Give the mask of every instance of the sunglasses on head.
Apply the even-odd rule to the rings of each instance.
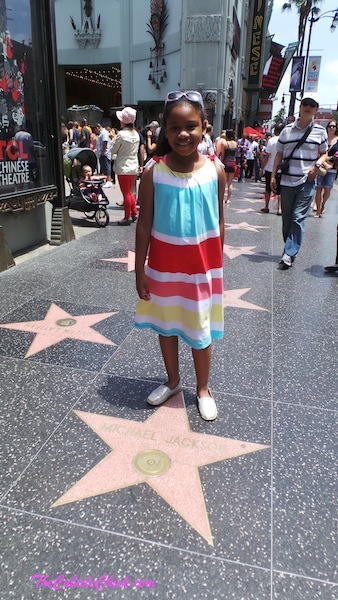
[[[204,109],[204,106],[202,97],[200,93],[196,91],[188,91],[184,92],[180,91],[172,91],[167,94],[165,101],[165,105],[170,102],[174,102],[184,97],[188,99],[189,101],[197,103],[201,106],[202,109]]]
[[[317,107],[317,103],[312,99],[306,99],[301,101],[301,105],[305,107],[309,107],[313,108]]]

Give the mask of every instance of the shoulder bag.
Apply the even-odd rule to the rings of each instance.
[[[289,156],[282,160],[279,166],[278,171],[281,175],[285,175],[289,173],[290,164],[289,163],[294,153],[305,141],[312,130],[313,126],[313,122],[307,129],[301,139],[299,140]]]

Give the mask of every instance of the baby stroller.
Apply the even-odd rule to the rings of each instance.
[[[70,194],[66,199],[67,206],[71,209],[84,213],[86,219],[94,219],[99,227],[106,227],[109,222],[109,215],[107,211],[107,206],[109,205],[109,201],[102,188],[104,181],[104,177],[101,181],[95,179],[95,187],[99,188],[100,193],[94,202],[91,193],[86,193],[86,182],[81,180],[81,170],[84,165],[90,165],[93,175],[97,168],[97,159],[95,153],[90,148],[74,148],[66,153],[64,161],[64,170],[65,176],[70,188]]]

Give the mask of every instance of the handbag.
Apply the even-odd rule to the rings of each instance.
[[[278,168],[277,172],[281,175],[285,175],[289,173],[290,164],[289,162],[291,159],[294,153],[305,141],[312,130],[313,126],[313,122],[307,129],[301,139],[299,140],[289,156],[282,160]]]

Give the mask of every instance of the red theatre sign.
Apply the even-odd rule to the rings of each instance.
[[[250,50],[250,58],[248,76],[248,83],[247,87],[260,87],[260,77],[263,53],[264,22],[266,9],[266,0],[254,0],[252,23],[251,43]]]
[[[263,74],[262,83],[262,88],[270,90],[276,92],[278,88],[282,75],[284,64],[284,58],[280,57],[272,56],[268,71],[266,75]]]

